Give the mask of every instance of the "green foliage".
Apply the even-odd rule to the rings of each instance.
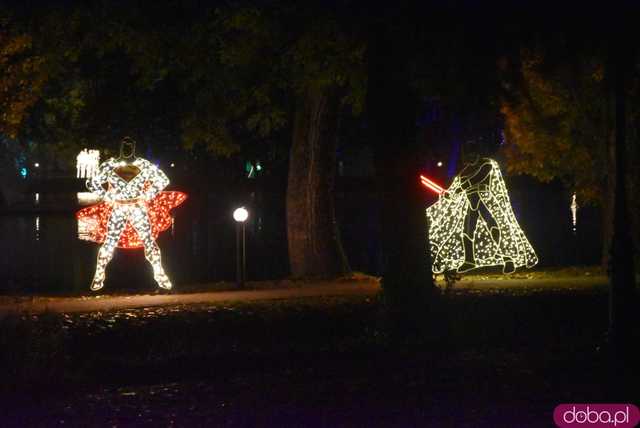
[[[228,156],[240,150],[238,144],[234,142],[225,125],[224,121],[219,118],[214,117],[208,118],[203,118],[202,115],[193,114],[183,120],[182,124],[183,128],[183,142],[186,149],[191,150],[199,144],[203,144],[208,151],[216,153],[220,155]]]
[[[249,141],[272,137],[290,126],[294,106],[291,101],[309,85],[338,91],[344,103],[356,114],[362,111],[366,82],[364,70],[364,43],[346,29],[323,7],[286,6],[268,2],[256,7],[236,5],[206,9],[187,2],[183,4],[163,3],[155,9],[151,20],[148,9],[138,4],[125,8],[120,5],[71,5],[61,9],[46,8],[29,18],[28,26],[35,30],[29,35],[2,33],[2,64],[17,63],[20,69],[8,68],[2,73],[2,111],[6,113],[1,130],[7,134],[49,143],[52,151],[67,147],[71,152],[86,144],[105,148],[111,140],[128,133],[159,139],[159,135],[174,135],[181,139],[185,148],[191,150],[201,147],[216,155],[227,156],[234,154]],[[5,94],[19,94],[12,98]]]
[[[350,106],[354,114],[362,112],[366,87],[366,76],[364,64],[365,43],[352,32],[340,27],[335,18],[319,11],[275,6],[260,9],[254,8],[231,8],[217,13],[220,30],[219,43],[216,51],[221,64],[235,74],[231,82],[235,90],[236,109],[234,113],[247,116],[246,127],[263,137],[288,125],[291,120],[289,116],[292,109],[287,103],[287,98],[302,96],[308,87],[331,91],[336,90],[340,94],[343,104]]]
[[[521,85],[502,102],[501,108],[505,121],[507,170],[512,173],[526,173],[546,182],[557,178],[576,191],[580,200],[587,202],[599,201],[602,196],[603,180],[607,172],[606,144],[611,135],[613,122],[604,80],[604,63],[601,55],[595,48],[585,52],[572,52],[572,46],[560,41],[552,48],[538,46],[532,49],[522,49],[520,55],[521,67],[520,71]]]
[[[16,31],[13,27],[13,21],[0,10],[0,133],[11,138],[17,138],[28,116],[30,110],[37,101],[44,85],[47,80],[47,76],[43,69],[43,58],[34,52],[32,36],[24,32]]]
[[[319,20],[297,39],[290,52],[290,65],[292,70],[293,86],[297,93],[301,93],[306,87],[311,86],[319,88],[341,88],[346,95],[342,98],[343,103],[351,105],[354,112],[362,112],[367,81],[364,66],[365,43],[352,35],[344,32],[336,21],[330,18]]]

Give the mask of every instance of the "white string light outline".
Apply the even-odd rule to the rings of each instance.
[[[579,207],[577,203],[577,197],[576,193],[573,193],[572,195],[570,208],[572,216],[572,230],[575,234],[576,231],[577,221],[577,211]]]
[[[453,271],[461,273],[481,267],[502,266],[503,273],[510,273],[521,267],[530,268],[537,264],[538,258],[517,221],[511,205],[506,186],[497,162],[486,157],[467,166],[454,179],[450,187],[439,195],[438,201],[426,209],[427,218],[430,226],[429,234],[433,273]]]
[[[164,172],[147,160],[140,158],[136,158],[130,163],[112,158],[101,164],[97,173],[87,181],[87,188],[111,206],[112,210],[107,227],[106,239],[98,252],[96,270],[91,286],[91,290],[96,291],[102,288],[104,284],[106,266],[112,258],[114,251],[127,224],[131,224],[142,241],[144,247],[145,257],[152,266],[154,278],[159,287],[166,289],[171,289],[172,285],[162,266],[160,249],[153,237],[147,204],[169,184],[169,180]],[[132,165],[138,169],[138,173],[129,182],[117,174],[116,170],[127,165]],[[107,190],[102,186],[107,184]]]

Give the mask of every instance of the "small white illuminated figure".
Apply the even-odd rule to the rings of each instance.
[[[575,234],[577,223],[577,211],[579,207],[577,203],[577,198],[576,193],[573,193],[572,195],[570,209],[571,209],[572,219],[572,229]]]
[[[145,256],[153,268],[154,279],[161,288],[171,289],[172,285],[162,266],[160,249],[155,240],[159,233],[172,225],[172,219],[168,211],[183,202],[187,196],[182,192],[162,192],[169,183],[167,176],[157,167],[147,160],[135,157],[135,142],[128,137],[122,140],[120,158],[110,158],[99,166],[97,173],[87,180],[87,188],[105,202],[81,210],[77,213],[80,238],[103,243],[98,253],[96,270],[90,290],[98,290],[103,287],[106,267],[113,255],[115,248],[135,248],[144,247]]]
[[[504,273],[510,273],[519,267],[533,267],[538,261],[536,254],[519,225],[513,212],[506,187],[497,163],[493,159],[484,158],[466,166],[454,179],[450,187],[441,193],[437,202],[427,209],[427,216],[430,226],[429,232],[430,248],[434,274],[452,271],[465,272],[479,267],[502,266]]]
[[[97,173],[100,161],[100,154],[99,150],[91,150],[83,149],[77,156],[77,161],[76,165],[77,171],[77,178],[91,178]]]

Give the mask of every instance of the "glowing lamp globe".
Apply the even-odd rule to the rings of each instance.
[[[248,218],[249,213],[248,212],[244,207],[241,207],[236,209],[233,213],[233,217],[236,222],[245,222]]]

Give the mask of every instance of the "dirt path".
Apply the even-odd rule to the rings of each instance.
[[[331,282],[318,282],[280,288],[227,291],[215,291],[175,294],[141,295],[105,295],[70,297],[44,297],[40,296],[24,297],[3,297],[0,301],[0,315],[18,312],[41,313],[47,311],[63,313],[91,312],[143,307],[228,302],[288,299],[309,297],[355,295],[374,295],[380,291],[380,284],[374,277],[355,280]],[[511,279],[470,277],[456,283],[455,290],[462,292],[496,293],[505,292],[533,292],[549,290],[579,290],[606,286],[607,280],[605,276],[582,276],[578,277],[544,278],[517,278]]]
[[[278,289],[243,290],[233,291],[214,291],[178,294],[138,295],[104,295],[73,297],[19,297],[8,303],[9,298],[4,298],[0,305],[0,315],[13,312],[21,312],[40,313],[46,311],[65,313],[103,311],[142,307],[241,301],[272,300],[324,296],[357,295],[375,295],[380,289],[379,283],[374,280],[362,280],[343,282],[327,282],[295,287]]]

